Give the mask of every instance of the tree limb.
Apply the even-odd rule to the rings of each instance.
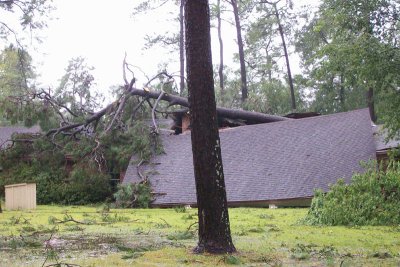
[[[282,121],[289,120],[293,120],[289,118],[261,113],[242,110],[234,109],[230,109],[221,107],[217,107],[217,113],[219,116],[231,119],[239,119],[247,121],[251,123],[266,123]],[[127,92],[131,95],[144,97],[146,99],[150,98],[163,100],[169,102],[169,106],[175,105],[179,105],[183,107],[189,107],[188,99],[183,97],[166,93],[140,89],[131,87],[133,88],[128,88]],[[115,102],[113,102],[101,110],[95,113],[91,116],[86,119],[85,122],[66,125],[62,127],[54,129],[49,130],[46,134],[47,137],[53,134],[56,135],[62,132],[74,129],[81,126],[86,126],[93,122],[100,120],[109,110],[113,109]]]

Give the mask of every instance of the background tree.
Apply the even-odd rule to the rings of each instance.
[[[224,82],[225,78],[224,77],[224,48],[222,34],[222,19],[221,15],[222,11],[221,10],[223,7],[221,3],[221,0],[217,0],[217,2],[215,6],[215,10],[217,21],[218,42],[219,44],[219,65],[218,69],[219,83],[221,98],[223,98],[224,92],[225,83]]]
[[[345,110],[368,106],[371,106],[371,118],[375,118],[373,104],[375,101],[377,114],[381,114],[383,121],[386,122],[392,136],[399,134],[399,129],[394,122],[399,114],[394,109],[388,108],[397,103],[399,83],[398,74],[400,69],[399,52],[399,22],[400,4],[396,1],[384,0],[386,1],[371,0],[360,2],[356,1],[324,0],[314,18],[303,30],[298,43],[298,48],[302,53],[303,63],[310,68],[310,81],[322,89],[321,94],[338,103],[339,110]],[[366,95],[370,96],[368,100]]]
[[[288,81],[290,87],[291,99],[291,106],[293,111],[296,110],[296,102],[295,98],[294,85],[291,70],[289,56],[286,41],[284,30],[282,23],[281,17],[277,6],[278,2],[270,2],[266,1],[265,3],[272,5],[274,13],[276,18],[276,22],[278,26],[278,30],[282,41],[282,46],[284,53],[285,60],[286,64]]]
[[[187,72],[192,131],[191,132],[193,157],[199,221],[199,241],[195,252],[230,253],[236,251],[231,238],[223,169],[220,142],[216,118],[216,106],[214,92],[213,70],[211,54],[210,21],[209,4],[207,0],[187,0],[185,4],[185,13]]]
[[[184,34],[185,31],[184,26],[184,0],[170,0],[177,6],[179,6],[179,16],[174,20],[179,22],[179,32],[175,32],[171,33],[167,32],[163,34],[147,35],[145,48],[148,49],[153,47],[157,45],[161,45],[163,47],[168,48],[171,53],[175,52],[177,49],[179,52],[179,94],[183,96],[185,89],[185,55],[184,46],[185,48],[184,39],[185,39]],[[135,7],[134,14],[138,14],[144,12],[148,12],[152,10],[156,9],[162,6],[169,1],[160,1],[148,0],[141,3]]]
[[[294,31],[299,23],[298,15],[293,9],[291,1],[281,2],[270,2],[263,1],[261,2],[253,3],[252,16],[249,17],[246,29],[246,59],[248,67],[249,87],[249,96],[246,105],[249,110],[265,112],[270,112],[283,115],[293,112],[295,106],[299,113],[304,110],[303,94],[297,84],[291,72],[289,60],[290,55],[289,53]],[[280,70],[283,66],[286,70]]]
[[[237,37],[238,52],[239,58],[240,70],[241,92],[241,96],[242,104],[245,102],[248,96],[247,80],[246,65],[244,55],[244,44],[242,36],[242,29],[240,16],[240,12],[238,2],[237,0],[229,0],[229,2],[232,7],[234,18]]]
[[[13,45],[10,45],[2,51],[0,55],[0,119],[13,124],[20,123],[24,123],[27,125],[31,125],[34,123],[38,102],[32,100],[35,90],[34,79],[36,75],[32,66],[32,59],[26,51]]]
[[[45,0],[0,0],[0,16],[2,13],[6,14],[5,18],[15,18],[15,22],[18,20],[21,29],[13,28],[17,25],[11,21],[7,21],[0,17],[0,38],[6,39],[10,34],[14,37],[14,39],[19,46],[22,46],[22,39],[21,32],[28,30],[32,32],[38,29],[41,29],[46,26],[45,19],[53,8],[51,1]],[[13,14],[13,16],[9,16],[9,14]]]
[[[60,85],[55,91],[53,98],[64,105],[66,111],[68,111],[70,117],[81,117],[89,115],[99,108],[102,101],[102,96],[94,90],[93,86],[95,85],[94,81],[94,77],[91,73],[94,68],[86,64],[85,59],[81,57],[77,57],[70,60],[63,76],[60,81]]]

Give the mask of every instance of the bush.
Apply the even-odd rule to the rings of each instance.
[[[320,190],[316,191],[309,211],[304,222],[315,225],[391,225],[400,224],[400,214],[399,210],[400,204],[400,162],[391,161],[385,171],[377,167],[376,163],[371,163],[366,166],[367,171],[362,174],[355,174],[352,178],[351,184],[347,184],[341,179],[336,184],[331,187],[329,192],[324,193]]]
[[[78,140],[67,136],[57,135],[54,141],[47,138],[33,137],[25,134],[14,136],[16,138],[33,140],[30,142],[17,142],[9,149],[0,151],[0,161],[2,170],[0,174],[0,196],[4,196],[4,185],[18,183],[32,182],[37,184],[37,199],[39,204],[48,204],[52,203],[63,204],[82,204],[102,202],[109,198],[114,188],[110,181],[112,177],[117,178],[121,172],[125,171],[133,154],[136,154],[139,160],[149,160],[154,153],[162,154],[162,147],[159,137],[151,133],[149,127],[142,123],[137,123],[126,131],[112,130],[109,134],[100,136],[100,141],[82,135]],[[128,206],[147,207],[151,201],[150,184],[140,183],[131,187],[128,198],[132,204]],[[59,147],[54,146],[56,141]]]

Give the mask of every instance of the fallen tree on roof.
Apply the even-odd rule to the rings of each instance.
[[[119,116],[119,112],[123,107],[121,108],[130,96],[136,96],[143,97],[143,101],[140,102],[140,106],[149,99],[158,99],[169,102],[168,107],[179,105],[186,108],[189,108],[189,104],[188,99],[183,97],[166,93],[162,91],[155,91],[147,89],[140,89],[132,87],[132,83],[125,86],[126,90],[124,96],[110,104],[104,108],[88,117],[82,122],[64,125],[62,127],[49,130],[46,135],[49,136],[67,132],[74,129],[74,133],[79,132],[91,123],[96,123],[105,115],[115,113],[114,117]],[[248,124],[279,122],[278,121],[292,120],[289,118],[256,112],[242,110],[217,107],[217,114],[222,117],[230,119],[242,120],[250,123]]]
[[[289,118],[273,115],[236,109],[232,109],[220,107],[217,107],[217,113],[219,116],[231,119],[239,119],[249,121],[256,123],[267,123],[287,120],[291,120]],[[189,103],[187,98],[169,94],[164,94],[160,99],[169,102],[169,106],[178,105],[189,108]],[[145,90],[134,88],[129,90],[129,94],[147,98],[158,99],[161,93],[161,92]]]

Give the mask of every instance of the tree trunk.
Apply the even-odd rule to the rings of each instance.
[[[180,95],[182,95],[184,91],[185,85],[185,72],[184,65],[185,61],[184,54],[184,1],[186,0],[181,0],[180,7],[180,13],[179,17],[180,23],[180,43],[179,41],[180,52]]]
[[[286,62],[288,79],[289,85],[290,86],[291,100],[292,111],[296,111],[296,105],[295,98],[293,81],[291,71],[288,53],[284,34],[283,27],[281,23],[279,13],[275,2],[273,5],[276,18],[277,18],[278,27],[282,42],[283,49]]]
[[[240,22],[239,13],[237,2],[236,0],[231,0],[231,4],[233,8],[233,10],[235,22],[237,34],[237,38],[239,53],[240,70],[241,78],[241,89],[242,97],[241,95],[242,103],[246,102],[245,101],[248,97],[247,78],[246,73],[246,69],[244,55],[244,48],[241,31],[241,26]]]
[[[367,93],[367,103],[369,110],[370,116],[372,121],[375,122],[377,121],[377,117],[375,112],[374,103],[374,92],[372,87],[369,87]]]
[[[342,72],[340,75],[340,88],[339,95],[340,107],[340,111],[346,111],[345,106],[345,80],[344,75]]]
[[[236,251],[231,238],[226,194],[217,121],[216,106],[214,91],[213,70],[211,52],[210,19],[208,0],[186,0],[185,5],[186,51],[188,85],[190,109],[192,129],[191,133],[194,171],[197,197],[199,228],[199,239],[198,244],[194,251],[200,253],[204,252],[215,253],[230,253]]]
[[[222,21],[221,18],[221,5],[220,0],[218,0],[217,3],[217,18],[218,24],[217,28],[218,32],[218,36],[220,52],[220,56],[219,75],[219,82],[221,93],[221,98],[223,98],[224,90],[224,81],[223,70],[224,66],[223,49],[223,42],[221,28]]]
[[[264,123],[275,122],[279,121],[290,120],[289,118],[273,115],[236,109],[230,109],[221,107],[217,107],[217,115],[223,117],[233,119],[240,119],[250,121],[254,123]],[[168,94],[164,94],[160,99],[169,102],[169,106],[178,105],[185,107],[190,107],[189,102],[186,98],[174,95]],[[152,91],[146,91],[141,89],[133,88],[129,92],[133,95],[155,99],[158,99],[160,95],[160,92]],[[93,115],[94,116],[101,112],[105,112],[101,116],[105,113],[108,108],[114,104],[110,104],[109,106],[98,112]]]
[[[272,56],[269,55],[268,46],[266,49],[267,68],[269,69],[267,69],[268,79],[269,82],[272,83]]]

